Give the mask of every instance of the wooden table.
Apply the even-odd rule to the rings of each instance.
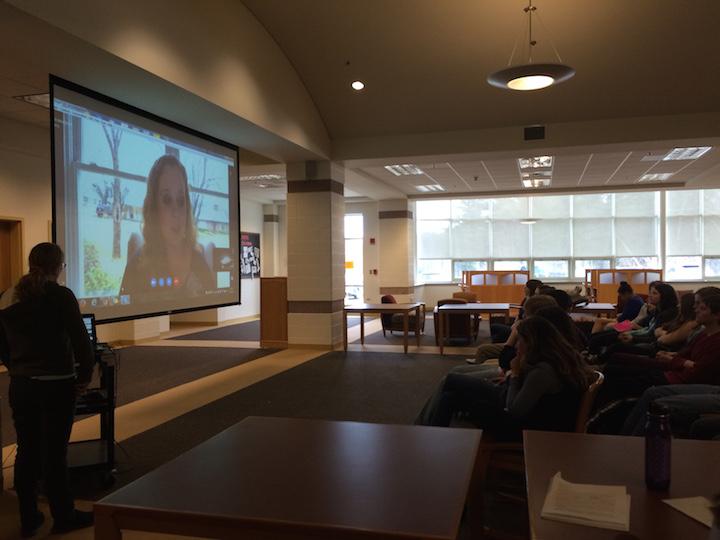
[[[583,313],[592,314],[598,316],[604,315],[612,318],[617,316],[616,305],[609,303],[587,303],[589,304],[574,307],[572,312],[579,313]]]
[[[361,344],[364,344],[364,315],[369,313],[388,314],[392,314],[399,313],[403,314],[404,352],[408,353],[408,343],[409,321],[410,314],[415,311],[415,332],[417,347],[420,347],[421,337],[420,333],[421,323],[421,307],[425,303],[415,302],[417,303],[394,304],[390,303],[384,304],[357,304],[344,307],[343,318],[343,336],[344,350],[347,351],[348,344],[347,333],[348,324],[347,317],[348,313],[356,313],[360,314],[360,324]]]
[[[510,303],[467,303],[465,304],[445,304],[437,307],[438,317],[438,341],[440,349],[440,354],[443,354],[444,349],[446,316],[448,313],[453,314],[478,314],[486,313],[488,314],[499,313],[504,315],[506,324],[509,324],[510,312]]]
[[[95,504],[95,539],[120,539],[123,529],[226,539],[369,539],[456,539],[475,463],[481,432],[474,430],[262,417],[249,417]]]
[[[581,434],[526,431],[524,437],[527,488],[531,529],[538,540],[567,539],[597,540],[624,539],[681,540],[708,539],[709,529],[662,502],[662,499],[695,496],[711,496],[720,490],[720,441],[673,440],[671,485],[668,492],[655,492],[646,489],[644,479],[644,438]],[[542,519],[540,515],[551,477],[558,471],[569,482],[625,485],[631,497],[630,536],[620,536],[617,531],[582,526]]]

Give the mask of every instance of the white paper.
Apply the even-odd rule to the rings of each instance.
[[[629,531],[630,501],[630,496],[624,486],[617,486],[582,484],[575,484],[565,481],[559,472],[552,478],[540,517],[554,520],[596,527],[622,531]]]
[[[711,501],[704,497],[690,497],[686,498],[665,499],[663,502],[690,517],[698,521],[708,527],[711,527],[713,522],[713,516],[711,508]]]

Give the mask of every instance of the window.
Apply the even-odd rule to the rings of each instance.
[[[666,257],[665,261],[666,279],[691,281],[718,277],[717,262],[720,257],[720,190],[689,190],[667,191],[666,196]]]
[[[495,261],[493,266],[493,270],[500,271],[504,271],[521,270],[525,271],[528,270],[528,262],[525,260],[506,260],[504,261]]]
[[[569,260],[535,260],[533,266],[533,277],[541,279],[562,278],[568,278],[569,274]]]
[[[476,270],[480,271],[484,270],[488,270],[488,265],[487,261],[453,261],[453,281],[460,281],[462,278],[462,272],[468,270]]]
[[[585,271],[588,269],[611,269],[611,263],[610,259],[576,259],[574,266],[575,269],[574,274],[575,278],[585,279],[586,275]]]
[[[345,301],[348,304],[359,303],[364,303],[363,284],[364,275],[363,266],[363,245],[364,247],[363,216],[360,214],[349,214],[345,216],[344,228],[345,234]]]

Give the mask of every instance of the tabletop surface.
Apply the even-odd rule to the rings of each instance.
[[[374,304],[368,303],[348,305],[344,306],[344,310],[347,312],[352,312],[369,311],[367,312],[386,310],[392,310],[401,311],[410,310],[422,305],[424,303],[417,302],[415,303],[386,303]]]
[[[615,305],[610,303],[589,303],[585,305],[575,306],[575,309],[582,310],[580,309],[597,310],[605,310],[612,311],[616,309]]]
[[[510,303],[466,303],[464,304],[445,304],[437,308],[444,311],[463,310],[499,310],[501,311],[510,309]]]
[[[249,417],[98,502],[99,507],[132,507],[136,510],[183,512],[242,520],[256,520],[343,529],[359,529],[413,537],[454,538],[457,533],[472,473],[481,433],[475,430],[263,417]]]
[[[602,539],[661,539],[708,540],[709,529],[662,502],[661,499],[698,496],[710,497],[720,490],[720,441],[673,440],[671,484],[669,492],[654,492],[646,489],[644,478],[644,438],[581,434],[525,431],[524,438],[529,511],[532,528],[538,540],[561,538],[589,540]],[[551,477],[559,470],[568,482],[625,485],[631,497],[630,535],[619,536],[619,532],[541,519],[540,515]]]

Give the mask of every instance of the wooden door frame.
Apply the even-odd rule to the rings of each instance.
[[[11,252],[13,255],[10,261],[10,267],[11,281],[15,284],[25,272],[24,237],[24,218],[0,215],[0,222],[9,222],[11,225]]]

